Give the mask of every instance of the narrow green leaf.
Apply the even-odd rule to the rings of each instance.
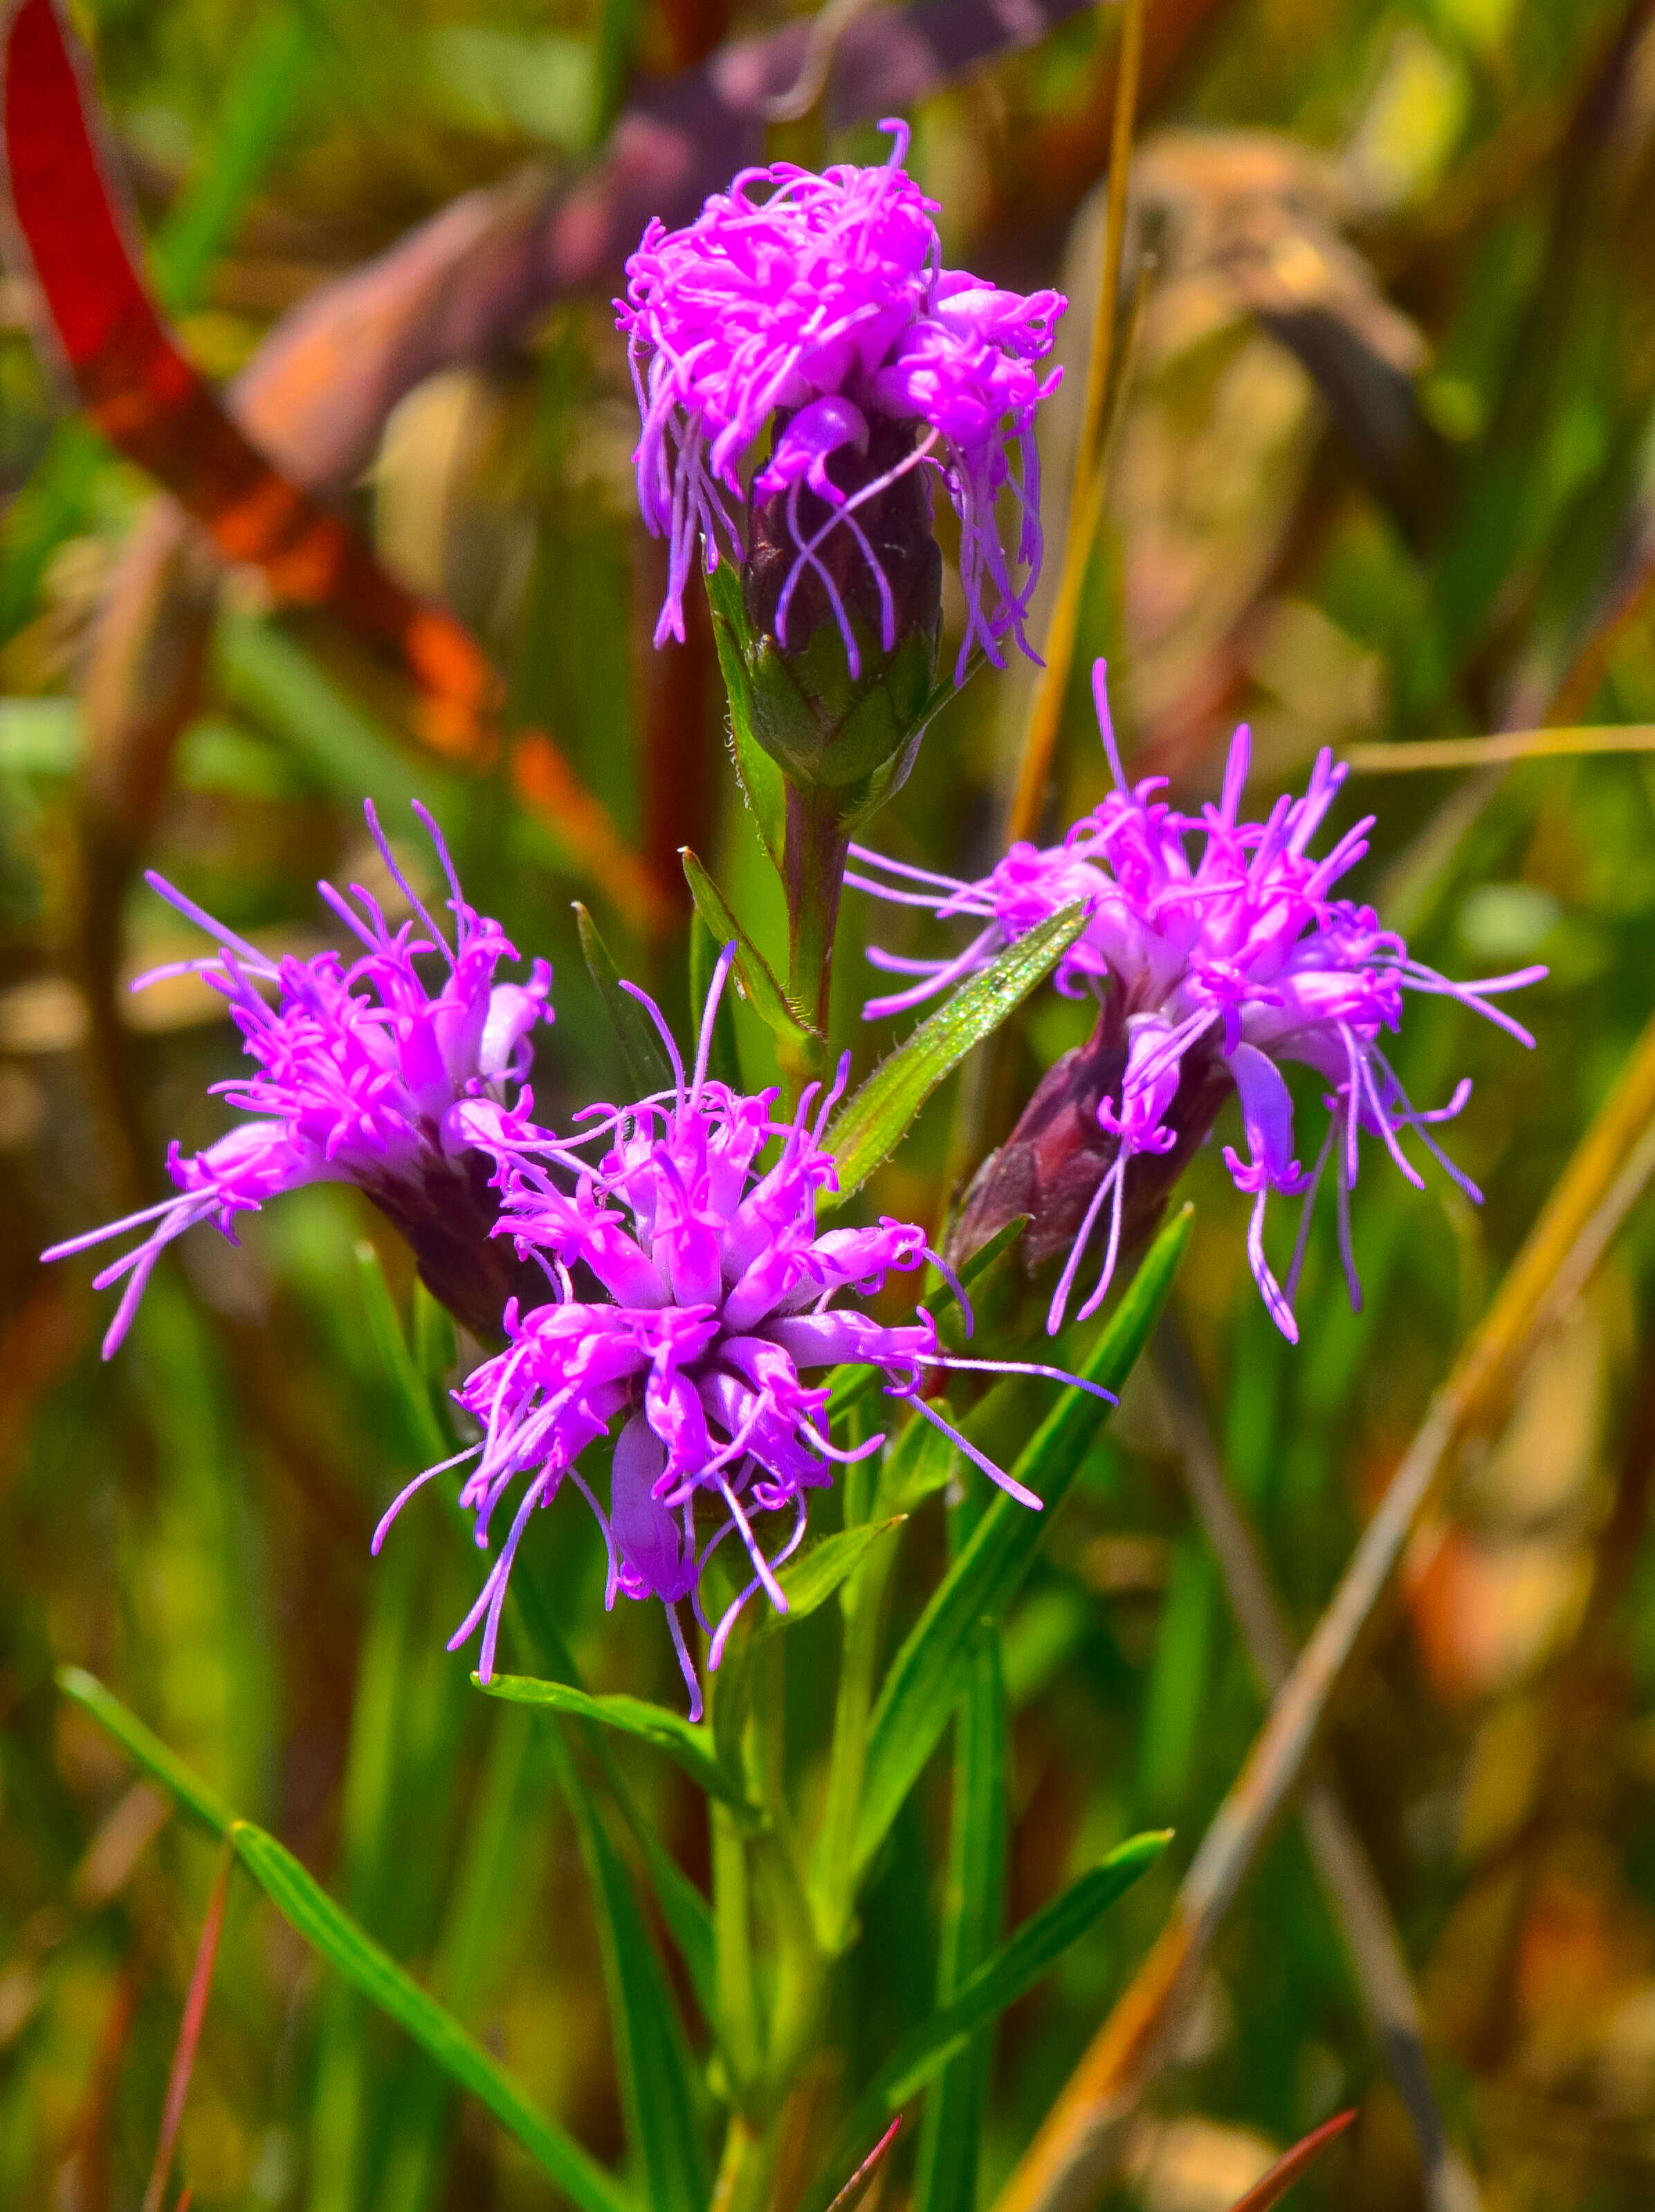
[[[537,2159],[553,2180],[586,2212],[638,2212],[636,2201],[563,2131],[533,2106],[520,2087],[490,2055],[335,1905],[296,1858],[265,1831],[238,1820],[230,1831],[240,1858],[294,1928],[308,1939],[334,1966],[400,2026],[450,2077],[469,2089]]]
[[[875,1511],[908,1513],[946,1483],[953,1466],[957,1448],[950,1438],[922,1418],[914,1417],[887,1455],[879,1474],[874,1502]]]
[[[623,988],[618,969],[587,907],[579,901],[573,902],[581,949],[589,974],[616,1031],[630,1079],[640,1099],[673,1088],[673,1073],[655,1025],[642,1006]]]
[[[351,1710],[335,1878],[345,1907],[357,1922],[384,1930],[386,1887],[395,1881],[400,1842],[395,1814],[399,1710],[405,1688],[419,1553],[412,1544],[400,1544],[372,1579]],[[309,2138],[313,2162],[307,2212],[356,2212],[365,2180],[374,2056],[364,2019],[365,2000],[352,1985],[335,1979],[325,1984],[319,2007]]]
[[[978,1968],[992,1957],[1001,1936],[1007,1841],[1007,1702],[998,1629],[980,1628],[972,1654],[969,1686],[957,1711],[949,1857],[938,1967],[937,2001],[940,2010],[951,2003]],[[980,2155],[993,2051],[986,2032],[944,2065],[927,2097],[913,2197],[914,2212],[975,2212]]]
[[[1157,1861],[1171,1839],[1169,1832],[1132,1838],[1030,1918],[964,1980],[952,2001],[911,2031],[858,2099],[826,2166],[830,2174],[843,2171],[861,2145],[910,2100],[925,2087],[969,2039],[1032,1987],[1074,1942]],[[831,2184],[821,2184],[807,2196],[801,2212],[822,2212]]]
[[[777,1575],[790,1607],[786,1615],[767,1607],[754,1632],[754,1643],[810,1614],[832,1596],[875,1546],[894,1533],[908,1516],[899,1513],[881,1521],[867,1522],[823,1539],[811,1546]]]
[[[595,1723],[652,1745],[674,1759],[706,1794],[722,1799],[753,1823],[763,1818],[709,1748],[709,1733],[664,1706],[623,1694],[595,1696],[557,1680],[499,1674],[485,1684],[474,1674],[473,1681],[489,1695],[515,1704],[542,1708]]]
[[[870,1723],[867,1759],[855,1850],[856,1868],[865,1871],[934,1748],[958,1698],[967,1652],[980,1620],[1000,1618],[1019,1584],[1109,1410],[1104,1402],[1073,1385],[1066,1390],[1013,1469],[1016,1480],[1044,1498],[1044,1510],[1037,1514],[1003,1492],[995,1498],[891,1663]],[[1083,1378],[1117,1392],[1131,1370],[1167,1298],[1190,1232],[1192,1210],[1187,1206],[1161,1232],[1081,1370]]]
[[[228,1804],[173,1753],[149,1728],[122,1705],[96,1678],[78,1667],[64,1665],[56,1671],[58,1688],[88,1711],[172,1796],[217,1837],[226,1836],[236,1816]]]
[[[467,2089],[524,2145],[583,2212],[642,2212],[636,2199],[557,2124],[538,2112],[507,2071],[329,1897],[296,1858],[268,1832],[238,1818],[100,1684],[82,1669],[59,1668],[58,1686],[93,1714],[142,1765],[216,1835],[230,1837],[240,1859],[282,1913],[350,1982],[394,2020],[456,2081]]]
[[[650,2212],[703,2212],[710,2189],[704,2146],[695,2117],[692,2065],[672,1994],[645,1928],[628,1869],[555,1724],[549,1735],[560,1784],[575,1820],[596,1910],[627,2135],[642,2155]]]
[[[838,1167],[838,1189],[820,1202],[824,1212],[843,1205],[893,1150],[928,1097],[973,1047],[990,1035],[1050,972],[1086,928],[1086,908],[1076,901],[1007,947],[989,967],[971,978],[880,1064],[841,1110],[824,1140]]]
[[[812,1034],[796,1016],[771,968],[735,916],[726,898],[691,848],[681,848],[681,859],[697,909],[720,947],[736,943],[735,972],[744,993],[764,1023],[777,1036],[806,1041]]]

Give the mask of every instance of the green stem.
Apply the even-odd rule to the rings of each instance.
[[[729,1809],[715,1801],[710,1803],[715,1978],[718,1997],[720,2040],[733,2077],[730,2085],[733,2101],[739,2108],[750,2094],[759,2071],[758,2020],[751,1952],[750,1893],[745,1842]]]
[[[874,1695],[885,1594],[897,1547],[886,1544],[847,1583],[842,1598],[843,1621],[842,1657],[836,1705],[826,1804],[817,1849],[812,1893],[817,1941],[829,1958],[841,1954],[851,1939],[855,1898],[855,1846],[866,1757],[867,1726]]]
[[[794,1011],[812,1032],[817,1042],[794,1053],[805,1079],[819,1075],[826,1064],[832,956],[849,836],[836,806],[820,794],[803,792],[789,783],[786,791],[783,875],[788,903],[789,951],[788,996]]]

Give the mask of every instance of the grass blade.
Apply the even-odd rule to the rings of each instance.
[[[1065,908],[1009,946],[990,966],[965,982],[875,1069],[837,1117],[824,1140],[838,1164],[838,1189],[823,1200],[822,1211],[831,1211],[848,1200],[895,1148],[928,1097],[973,1047],[989,1036],[1050,971],[1086,927],[1086,910],[1079,901]]]
[[[1013,1469],[1017,1480],[1043,1496],[1045,1509],[1037,1515],[1004,1494],[996,1497],[891,1664],[870,1723],[867,1761],[856,1840],[855,1865],[865,1871],[940,1737],[958,1697],[969,1649],[981,1620],[998,1618],[1018,1588],[1109,1410],[1104,1402],[1073,1386],[1066,1390]],[[1085,1379],[1117,1391],[1130,1372],[1169,1295],[1190,1229],[1192,1212],[1187,1206],[1160,1234],[1081,1370]]]
[[[300,1862],[266,1831],[238,1818],[100,1683],[79,1668],[64,1668],[58,1671],[58,1686],[97,1718],[132,1756],[215,1834],[232,1840],[238,1857],[284,1917],[351,1984],[380,2008],[457,2083],[468,2089],[532,2155],[582,2212],[642,2212],[635,2198],[555,2123],[537,2110],[513,2077],[328,1896]]]
[[[1043,1977],[1062,1953],[1159,1859],[1171,1838],[1169,1832],[1132,1838],[1035,1914],[965,1979],[953,2000],[917,2027],[900,2045],[857,2100],[828,2165],[829,2172],[843,2170],[860,2144],[936,2077],[951,2057]],[[824,2185],[806,2199],[803,2212],[821,2212]]]

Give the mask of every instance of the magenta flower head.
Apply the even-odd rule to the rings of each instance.
[[[655,1019],[675,1070],[674,1090],[625,1109],[593,1108],[591,1134],[565,1145],[536,1132],[502,1139],[497,1157],[506,1205],[499,1231],[550,1270],[560,1295],[527,1312],[508,1309],[506,1349],[476,1369],[454,1396],[484,1430],[460,1496],[483,1547],[503,1498],[522,1483],[504,1544],[451,1650],[483,1628],[479,1674],[490,1679],[509,1572],[532,1515],[569,1481],[595,1512],[609,1553],[607,1596],[663,1601],[697,1718],[703,1703],[678,1607],[686,1597],[711,1638],[708,1664],[715,1668],[740,1609],[761,1588],[783,1613],[788,1602],[776,1572],[804,1538],[808,1493],[831,1481],[834,1466],[877,1452],[883,1436],[843,1449],[828,1437],[829,1386],[806,1375],[845,1364],[881,1369],[888,1394],[907,1400],[999,1483],[1032,1507],[1040,1502],[978,1452],[916,1389],[925,1369],[997,1365],[945,1354],[923,1307],[912,1322],[885,1326],[843,1300],[877,1293],[892,1271],[914,1271],[929,1256],[923,1229],[887,1218],[869,1228],[818,1229],[814,1201],[836,1179],[822,1134],[845,1077],[822,1099],[810,1085],[790,1121],[775,1118],[776,1091],[746,1097],[708,1078],[713,1020],[733,946],[716,969],[691,1076],[654,1002],[633,990]],[[733,1533],[751,1571],[715,1626],[702,1613],[699,1581],[711,1553]],[[605,1509],[576,1462],[617,1424]],[[375,1550],[405,1500],[442,1468],[426,1470],[392,1504],[374,1536]],[[594,1161],[583,1148],[607,1142]]]
[[[818,175],[787,163],[742,172],[687,228],[670,232],[654,220],[630,259],[618,321],[628,336],[643,426],[636,459],[644,521],[670,543],[669,583],[655,637],[684,636],[683,601],[699,539],[709,575],[727,549],[741,565],[748,652],[794,657],[793,678],[827,742],[845,719],[845,668],[856,697],[905,642],[917,648],[891,677],[902,720],[930,692],[940,617],[940,556],[931,533],[931,481],[940,478],[959,517],[967,626],[954,676],[960,681],[975,651],[999,665],[1007,635],[1026,647],[1022,627],[1042,557],[1034,414],[1060,373],[1039,374],[1065,301],[1053,291],[1016,296],[941,266],[935,208],[903,170],[907,126],[887,120],[895,143],[886,165],[838,165]],[[796,729],[761,738],[796,781],[809,740]],[[849,763],[834,760],[831,780],[848,783]]]
[[[867,873],[846,878],[876,896],[977,921],[979,933],[953,961],[905,961],[872,951],[873,963],[919,979],[864,1010],[869,1018],[918,1005],[1067,903],[1085,900],[1091,921],[1057,969],[1057,988],[1098,997],[1101,1019],[1091,1043],[1050,1070],[1003,1152],[979,1179],[966,1208],[965,1249],[1031,1206],[1044,1253],[1069,1245],[1049,1317],[1059,1328],[1089,1238],[1107,1202],[1110,1218],[1102,1270],[1081,1316],[1101,1303],[1136,1211],[1154,1212],[1231,1090],[1239,1097],[1244,1152],[1227,1146],[1222,1155],[1237,1188],[1254,1200],[1247,1249],[1254,1277],[1277,1326],[1296,1341],[1292,1305],[1315,1197],[1330,1158],[1336,1170],[1340,1247],[1354,1304],[1360,1302],[1348,1218],[1362,1134],[1378,1139],[1409,1182],[1424,1187],[1401,1141],[1412,1132],[1474,1201],[1481,1194],[1439,1149],[1431,1127],[1459,1113],[1470,1091],[1463,1081],[1444,1108],[1421,1111],[1409,1101],[1378,1040],[1398,1028],[1406,991],[1454,997],[1530,1046],[1532,1036],[1488,999],[1543,977],[1542,966],[1468,984],[1451,981],[1417,961],[1369,908],[1331,896],[1334,886],[1366,853],[1372,816],[1351,827],[1320,860],[1308,852],[1347,773],[1322,751],[1303,798],[1280,798],[1263,824],[1238,819],[1250,758],[1244,725],[1232,740],[1219,804],[1188,816],[1153,797],[1164,778],[1129,786],[1111,729],[1101,661],[1093,672],[1098,716],[1117,789],[1053,849],[1018,844],[987,878],[972,884],[940,877],[851,848]],[[1306,1171],[1294,1156],[1294,1108],[1281,1064],[1301,1061],[1324,1080],[1330,1121],[1315,1164]],[[1264,1215],[1270,1194],[1304,1197],[1299,1235],[1284,1289],[1264,1256]]]
[[[497,1341],[507,1298],[528,1286],[520,1267],[490,1233],[499,1210],[490,1159],[476,1148],[467,1120],[514,1127],[533,1103],[521,1085],[530,1068],[533,1025],[551,1019],[550,968],[537,960],[526,983],[495,981],[499,964],[518,957],[498,925],[466,903],[435,822],[417,802],[415,811],[434,841],[449,884],[452,945],[399,869],[369,802],[366,819],[382,860],[417,917],[392,930],[376,899],[358,885],[348,898],[324,882],[319,893],[362,949],[350,963],[336,951],[272,961],[152,872],[151,888],[217,942],[214,953],[150,970],[133,988],[180,973],[197,972],[225,997],[256,1072],[214,1087],[250,1119],[192,1158],[173,1143],[167,1164],[179,1195],[47,1250],[52,1261],[149,1224],[147,1235],[94,1279],[99,1289],[126,1277],[126,1287],[102,1348],[108,1358],[122,1341],[161,1250],[195,1223],[213,1219],[233,1243],[234,1218],[301,1184],[330,1181],[358,1185],[404,1231],[430,1290],[476,1332]]]

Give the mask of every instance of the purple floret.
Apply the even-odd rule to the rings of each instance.
[[[776,1571],[803,1540],[809,1492],[831,1482],[835,1466],[877,1452],[884,1437],[843,1449],[827,1434],[828,1384],[803,1374],[848,1364],[880,1369],[888,1394],[906,1400],[1007,1491],[1031,1507],[1040,1501],[995,1466],[916,1393],[923,1370],[1001,1365],[945,1354],[929,1314],[890,1326],[836,1300],[875,1295],[892,1271],[913,1271],[931,1257],[922,1228],[888,1218],[866,1228],[818,1228],[816,1198],[836,1187],[835,1164],[821,1139],[845,1077],[820,1100],[811,1085],[790,1121],[775,1118],[776,1091],[745,1097],[707,1075],[716,1005],[734,948],[727,948],[716,972],[690,1076],[654,1003],[634,989],[656,1021],[676,1072],[673,1090],[624,1109],[592,1108],[599,1127],[569,1143],[522,1127],[497,1133],[502,1234],[550,1268],[562,1296],[527,1313],[508,1310],[506,1349],[476,1369],[454,1395],[484,1431],[460,1495],[486,1547],[492,1516],[520,1477],[524,1484],[498,1557],[450,1649],[482,1629],[479,1674],[490,1679],[509,1572],[531,1516],[570,1480],[596,1513],[609,1553],[607,1596],[663,1601],[697,1718],[703,1699],[677,1607],[686,1597],[709,1638],[709,1667],[715,1668],[740,1609],[762,1588],[780,1612],[788,1608]],[[733,1531],[747,1554],[752,1573],[715,1625],[702,1613],[699,1582],[711,1553]],[[606,1511],[575,1462],[618,1420]],[[376,1550],[405,1500],[441,1468],[419,1475],[390,1506],[374,1537]],[[1047,1368],[1006,1364],[1005,1371],[1051,1374]],[[580,1148],[609,1140],[595,1162]],[[775,1537],[761,1523],[787,1515]]]
[[[318,890],[364,951],[349,964],[338,951],[275,961],[208,915],[155,872],[146,878],[162,898],[218,942],[217,952],[152,969],[131,987],[195,972],[224,996],[258,1072],[214,1086],[231,1105],[253,1117],[194,1157],[172,1145],[167,1165],[180,1194],[52,1248],[41,1256],[53,1261],[150,1223],[146,1237],[94,1279],[97,1289],[128,1279],[102,1349],[107,1359],[122,1343],[161,1250],[195,1223],[213,1220],[234,1243],[235,1218],[283,1192],[316,1182],[352,1182],[365,1190],[407,1234],[432,1284],[472,1325],[497,1334],[506,1275],[489,1240],[496,1210],[488,1193],[487,1162],[473,1146],[461,1108],[494,1116],[526,1114],[532,1095],[518,1090],[532,1065],[531,1030],[551,1018],[550,967],[536,960],[526,983],[495,981],[500,962],[519,957],[499,926],[465,902],[440,831],[423,806],[414,810],[435,842],[450,888],[453,945],[413,893],[393,859],[370,801],[366,819],[382,860],[418,917],[392,930],[376,899],[358,885],[348,899],[326,882]],[[416,963],[423,955],[440,957],[447,972],[429,988]]]
[[[616,302],[630,347],[643,427],[636,455],[642,511],[650,532],[670,540],[669,583],[655,637],[685,636],[682,601],[700,538],[709,574],[717,566],[721,543],[745,559],[741,517],[748,498],[784,497],[793,562],[777,605],[776,635],[787,647],[788,610],[800,578],[818,579],[838,620],[853,676],[860,673],[860,647],[823,550],[836,532],[849,532],[879,586],[883,650],[896,645],[896,611],[874,546],[859,520],[895,480],[923,465],[940,473],[959,518],[967,625],[955,676],[960,681],[974,647],[1001,665],[1000,641],[1009,633],[1027,650],[1023,625],[1042,558],[1034,412],[1062,374],[1037,374],[1066,301],[1053,290],[1017,296],[941,267],[935,208],[903,170],[907,126],[887,120],[896,143],[885,166],[838,165],[818,175],[786,162],[745,171],[686,228],[669,232],[656,218],[627,264],[627,299]],[[846,490],[828,465],[867,457],[881,421],[904,426],[901,459]],[[1013,552],[1001,541],[995,506],[1007,490],[1019,509]],[[755,474],[755,448],[772,428],[775,441]]]
[[[1429,1126],[1457,1115],[1470,1092],[1463,1081],[1444,1108],[1414,1107],[1378,1040],[1399,1028],[1404,991],[1455,997],[1531,1047],[1530,1034],[1488,998],[1542,979],[1543,966],[1472,982],[1454,982],[1411,957],[1401,935],[1384,930],[1372,909],[1329,894],[1366,852],[1372,816],[1352,826],[1319,860],[1307,853],[1347,775],[1323,750],[1302,799],[1280,798],[1263,824],[1237,819],[1250,765],[1249,732],[1238,728],[1230,749],[1220,803],[1187,815],[1153,798],[1165,778],[1129,785],[1113,735],[1100,660],[1093,690],[1116,790],[1053,848],[1018,843],[988,877],[972,883],[921,871],[855,846],[848,883],[885,900],[976,920],[983,927],[952,961],[905,960],[871,948],[873,964],[918,980],[864,1008],[870,1019],[921,1005],[1066,905],[1080,899],[1090,909],[1087,928],[1057,967],[1057,988],[1098,999],[1110,1048],[1126,1047],[1124,1071],[1096,1113],[1114,1151],[1073,1243],[1051,1304],[1050,1328],[1061,1326],[1086,1245],[1106,1200],[1112,1199],[1105,1261],[1080,1317],[1093,1312],[1107,1291],[1118,1254],[1128,1171],[1134,1157],[1170,1152],[1178,1134],[1170,1117],[1182,1073],[1195,1048],[1216,1056],[1239,1098],[1246,1156],[1228,1146],[1222,1155],[1238,1189],[1255,1198],[1247,1243],[1251,1269],[1270,1313],[1290,1341],[1298,1338],[1292,1307],[1314,1199],[1329,1158],[1336,1164],[1340,1246],[1354,1304],[1360,1299],[1348,1228],[1348,1194],[1357,1178],[1360,1135],[1378,1136],[1409,1182],[1424,1187],[1399,1139],[1411,1129],[1472,1200],[1482,1195],[1439,1147]],[[1293,1106],[1280,1062],[1305,1062],[1326,1081],[1330,1123],[1312,1169],[1294,1158]],[[1285,1290],[1263,1249],[1265,1208],[1271,1192],[1305,1200]],[[1185,840],[1205,839],[1194,861]]]

